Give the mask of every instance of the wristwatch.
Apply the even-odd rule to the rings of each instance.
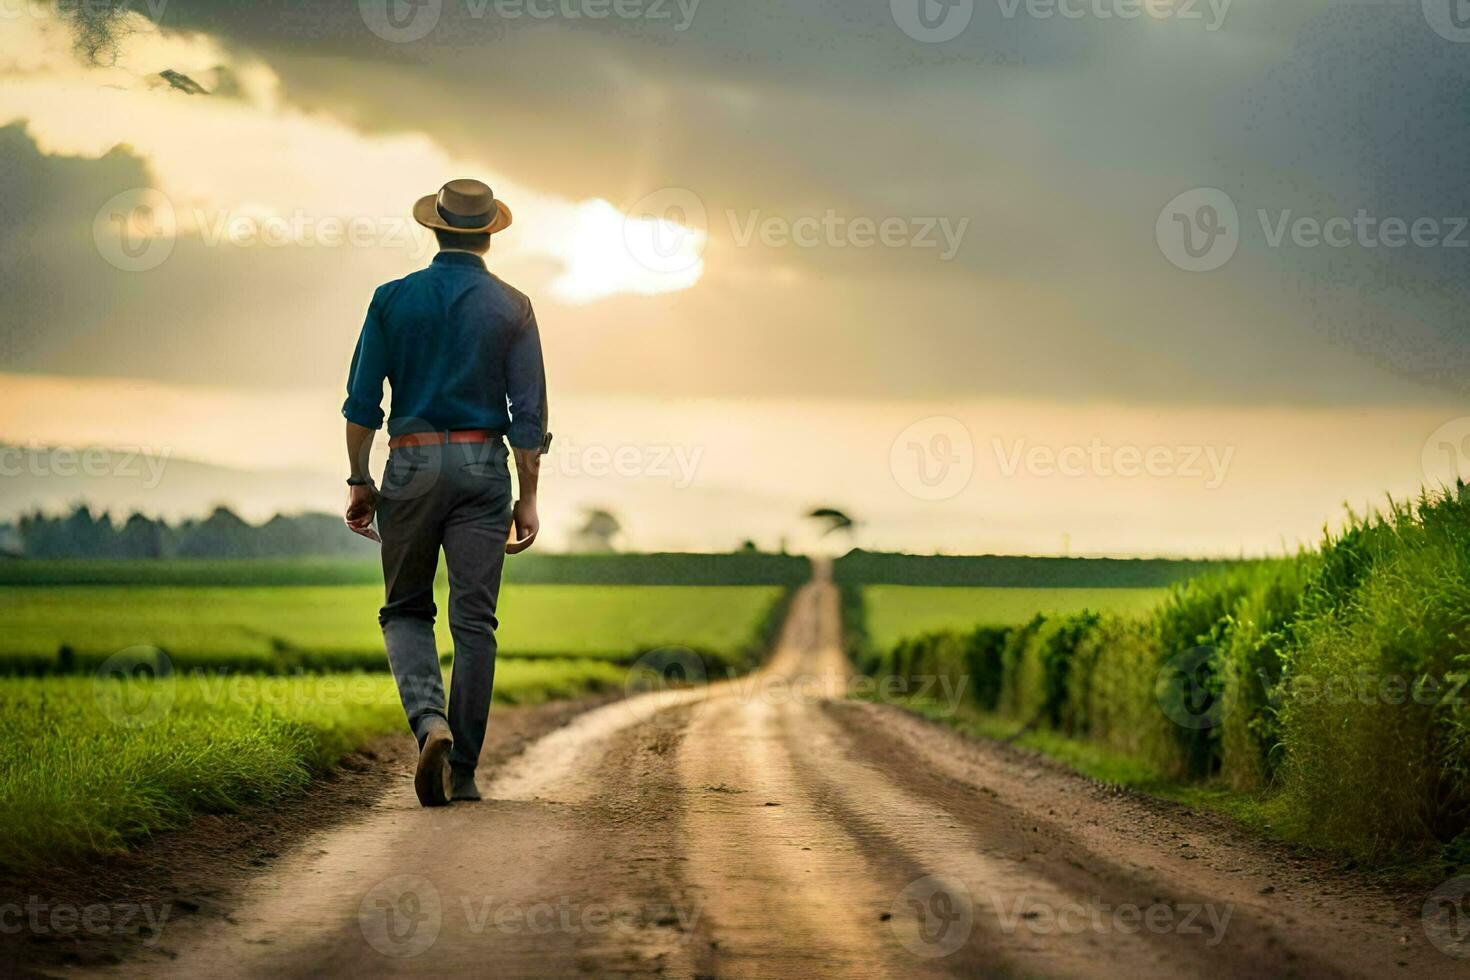
[[[374,485],[373,480],[369,477],[357,478],[353,477],[349,477],[346,482],[348,487],[370,486]]]

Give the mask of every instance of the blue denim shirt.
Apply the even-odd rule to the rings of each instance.
[[[387,428],[393,436],[414,432],[489,429],[505,432],[512,446],[526,451],[541,448],[546,429],[547,403],[543,359],[535,315],[528,298],[487,271],[482,259],[467,252],[439,253],[428,268],[379,287],[373,297],[351,365],[343,414],[350,421],[373,430],[383,427],[383,383],[386,378],[392,385],[392,412]]]

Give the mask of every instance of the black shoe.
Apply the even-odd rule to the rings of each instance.
[[[451,767],[451,796],[454,801],[467,802],[481,801],[482,797],[476,782],[474,770]]]
[[[435,727],[426,736],[421,749],[414,781],[415,789],[419,801],[423,807],[441,807],[450,803],[449,786],[449,768],[448,759],[453,743],[451,733],[445,727]]]

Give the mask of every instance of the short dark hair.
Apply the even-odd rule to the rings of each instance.
[[[433,229],[440,249],[458,249],[483,254],[489,251],[491,239],[491,235],[486,233],[472,234],[449,232],[437,228]]]

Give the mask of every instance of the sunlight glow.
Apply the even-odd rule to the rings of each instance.
[[[571,235],[565,270],[551,285],[558,298],[570,303],[586,303],[617,293],[651,295],[688,289],[701,278],[704,268],[702,253],[707,240],[706,233],[665,218],[627,216],[605,200],[592,200],[579,205]]]

